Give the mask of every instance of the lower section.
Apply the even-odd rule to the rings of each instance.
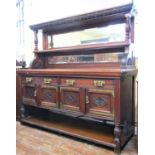
[[[87,122],[88,121],[79,121],[74,119],[66,118],[68,119],[58,117],[53,119],[50,119],[50,121],[48,121],[45,119],[39,119],[34,117],[30,117],[28,118],[20,120],[24,123],[45,129],[52,130],[50,131],[55,131],[59,133],[61,133],[75,137],[85,140],[93,142],[99,144],[114,148],[115,147],[113,133],[113,127],[108,126],[104,126],[100,124]]]
[[[130,138],[133,134],[133,132],[131,129],[128,133],[123,131],[124,128],[121,126],[115,126],[112,120],[108,122],[108,121],[93,119],[85,117],[79,117],[81,116],[73,117],[67,116],[63,114],[58,113],[60,114],[54,113],[52,112],[47,109],[43,109],[35,107],[27,106],[23,106],[25,113],[21,120],[22,123],[36,127],[37,127],[50,131],[52,131],[73,137],[81,139],[98,144],[106,146],[112,148],[118,153],[122,150],[121,149]]]

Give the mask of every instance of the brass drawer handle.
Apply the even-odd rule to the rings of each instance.
[[[32,77],[26,77],[26,83],[28,83],[32,82]]]
[[[44,84],[49,84],[53,81],[52,80],[51,78],[44,78]]]
[[[66,84],[69,86],[73,86],[75,84],[75,80],[66,80]]]
[[[103,87],[105,85],[105,81],[95,80],[94,81],[94,86],[97,87]]]

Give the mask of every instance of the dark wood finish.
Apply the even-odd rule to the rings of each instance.
[[[68,110],[68,112],[71,111],[71,112],[75,111],[77,112],[84,113],[85,111],[85,105],[83,104],[85,101],[85,95],[83,89],[84,91],[84,87],[82,90],[82,88],[74,87],[61,87],[60,85],[60,91],[61,95],[60,99],[61,97],[60,108],[62,108],[64,110]]]
[[[90,115],[92,117],[99,118],[97,119],[102,119],[106,118],[107,120],[109,117],[109,120],[114,120],[114,90],[112,89],[104,89],[98,88],[92,89],[90,88],[86,90],[87,96],[86,95],[87,99],[86,103],[87,107],[86,112],[87,116]]]
[[[24,61],[20,61],[16,60],[16,68],[17,66],[16,71],[16,120],[20,120],[21,115],[21,111],[20,108],[21,110],[22,97],[21,86],[22,88],[21,83],[21,75],[20,77],[17,73],[18,69],[19,71],[18,67],[21,68],[25,68],[26,64],[26,62]]]
[[[21,78],[17,73],[16,76],[16,119],[19,120],[20,120],[21,112],[21,110],[20,112],[22,100],[21,97],[22,99],[21,94],[22,96],[21,91]]]
[[[135,75],[137,72],[135,68],[119,69],[121,68],[97,68],[93,67],[95,68],[84,68],[80,69],[78,68],[72,69],[74,68],[67,69],[69,68],[61,69],[23,69],[18,71],[19,74],[24,76],[29,75],[35,76],[33,75],[41,76],[45,76],[43,75],[49,76],[51,75],[58,76],[62,75],[61,76],[84,77],[104,77],[117,77],[131,75]]]
[[[18,74],[21,79],[22,89],[23,87],[21,112],[22,122],[27,124],[62,133],[91,141],[114,148],[115,151],[119,153],[125,144],[134,133],[133,126],[134,98],[133,94],[134,82],[134,77],[137,71],[133,65],[128,66],[120,63],[112,63],[110,62],[106,63],[90,64],[48,64],[47,61],[48,57],[72,54],[86,54],[112,52],[128,52],[131,41],[133,42],[133,32],[132,28],[134,20],[131,13],[132,5],[131,4],[123,6],[99,11],[88,14],[63,19],[31,26],[31,28],[35,33],[35,50],[34,52],[36,57],[32,63],[31,68],[18,70]],[[123,42],[117,42],[100,44],[55,48],[48,49],[47,42],[47,36],[53,34],[78,30],[117,23],[122,23],[122,22],[126,24],[126,40]],[[38,52],[38,44],[37,31],[41,29],[43,33],[43,50]],[[93,123],[93,127],[89,125]],[[108,128],[109,132],[105,129]]]

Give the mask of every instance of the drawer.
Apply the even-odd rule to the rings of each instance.
[[[114,80],[97,79],[85,79],[69,78],[64,78],[60,80],[61,86],[70,86],[79,87],[83,87],[98,88],[107,88],[112,89],[114,86]]]
[[[58,85],[59,83],[59,79],[58,78],[48,77],[42,77],[41,80],[41,84],[44,85]]]
[[[22,83],[24,84],[31,85],[29,84],[34,84],[34,80],[35,81],[33,77],[27,76],[29,77],[23,77],[22,79]]]
[[[22,81],[23,83],[28,85],[32,84],[43,85],[57,85],[59,82],[58,78],[48,77],[34,77],[31,76],[27,77],[23,77]]]

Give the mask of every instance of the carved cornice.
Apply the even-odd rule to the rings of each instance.
[[[43,29],[44,32],[49,33],[49,32],[54,34],[64,32],[76,30],[92,27],[99,26],[103,24],[109,24],[109,22],[119,23],[124,22],[125,18],[125,14],[130,13],[132,9],[132,3],[125,5],[111,8],[98,11],[84,14],[65,18],[52,21],[38,24],[34,25],[31,25],[30,28],[34,31],[36,31],[40,29]]]

